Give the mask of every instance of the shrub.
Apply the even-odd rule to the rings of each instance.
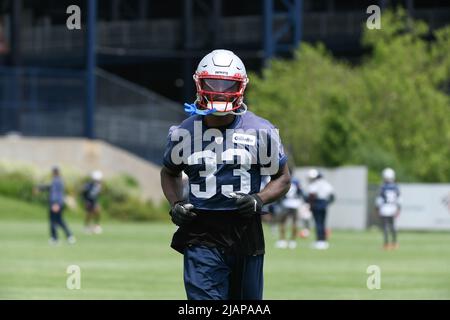
[[[113,218],[123,220],[148,221],[161,220],[168,220],[168,205],[164,202],[160,204],[156,205],[150,201],[145,201],[141,199],[141,194],[138,182],[133,177],[126,175],[118,175],[104,181],[103,188],[100,198],[100,204],[103,212]],[[38,202],[43,204],[47,204],[48,198],[47,192],[34,193],[33,189],[44,181],[49,183],[50,177],[32,167],[0,163],[0,195],[18,199],[29,202]],[[83,206],[82,192],[84,184],[89,181],[89,177],[80,175],[77,171],[62,169],[66,192],[66,197],[69,201],[71,211],[78,213]]]
[[[449,110],[450,102],[449,90],[450,86],[450,26],[445,26],[430,34],[427,26],[422,22],[410,19],[403,9],[387,11],[383,14],[383,28],[379,30],[363,29],[362,43],[368,50],[361,63],[351,65],[334,57],[321,45],[312,45],[304,42],[291,60],[273,58],[260,75],[252,74],[248,94],[250,108],[279,127],[283,142],[289,149],[297,165],[314,165],[333,166],[345,164],[367,165],[371,171],[376,172],[389,165],[397,171],[401,181],[447,182],[450,178],[450,114]]]
[[[151,201],[145,202],[141,201],[135,198],[128,198],[127,200],[116,203],[111,207],[107,211],[110,216],[117,219],[124,220],[147,221],[164,220],[168,220],[169,215],[168,214],[169,208],[163,204],[164,205],[155,206]]]
[[[18,172],[0,172],[0,194],[10,197],[15,198],[22,199],[28,201],[33,200],[33,190],[34,182],[32,178],[24,173]]]

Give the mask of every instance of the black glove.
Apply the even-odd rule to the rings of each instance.
[[[196,213],[189,211],[193,209],[193,205],[187,203],[183,201],[179,201],[181,202],[176,202],[171,209],[169,213],[171,217],[172,222],[177,225],[180,226],[184,225],[188,223],[193,220],[196,216]]]
[[[237,199],[236,204],[238,208],[239,213],[244,217],[249,218],[256,214],[260,214],[262,210],[264,204],[260,197],[257,194],[231,193],[230,196]]]

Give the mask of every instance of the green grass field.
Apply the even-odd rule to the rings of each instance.
[[[171,236],[175,229],[173,225],[164,223],[121,223],[113,221],[105,221],[103,235],[87,235],[83,233],[81,217],[66,216],[78,240],[77,244],[71,246],[65,243],[55,247],[48,245],[48,228],[45,208],[0,197],[0,299],[185,299],[182,274],[182,256],[169,248]],[[267,227],[266,231],[265,284],[264,299],[450,299],[450,233],[423,233],[401,232],[400,237],[401,250],[385,252],[380,249],[381,235],[377,230],[365,232],[332,232],[330,249],[326,251],[316,251],[309,248],[311,240],[302,240],[296,250],[282,250],[274,248],[275,237]],[[70,265],[78,265],[81,269],[81,290],[70,290],[66,288],[67,273],[66,268]],[[381,269],[381,290],[368,290],[366,284],[368,275],[366,271],[369,265],[378,265]]]

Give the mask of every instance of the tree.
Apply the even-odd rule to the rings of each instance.
[[[364,29],[362,42],[371,49],[361,64],[354,67],[331,56],[322,45],[313,46],[304,42],[291,60],[273,59],[260,76],[252,73],[249,89],[249,99],[254,110],[278,126],[285,144],[289,145],[298,165],[320,165],[333,166],[345,164],[361,164],[378,173],[384,166],[391,166],[396,169],[401,180],[414,181],[450,181],[450,75],[450,26],[434,31],[432,41],[425,39],[430,34],[427,26],[423,22],[411,20],[402,8],[391,12],[383,12],[383,25],[381,30]]]

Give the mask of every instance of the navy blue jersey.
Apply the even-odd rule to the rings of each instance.
[[[379,197],[381,197],[382,202],[385,203],[397,203],[399,199],[400,195],[400,192],[397,184],[395,183],[384,183],[381,187],[379,193]]]
[[[99,183],[93,182],[89,182],[84,185],[84,186],[82,194],[85,201],[93,202],[97,201],[101,191],[101,184]]]
[[[64,183],[61,177],[58,176],[53,178],[52,182],[49,188],[49,201],[51,205],[54,204],[64,205],[65,192]]]
[[[379,211],[382,216],[393,216],[401,206],[400,191],[398,185],[395,183],[385,183],[381,186],[378,197],[376,199],[376,205]]]
[[[231,211],[236,210],[235,199],[230,196],[231,192],[241,192],[247,194],[252,194],[260,191],[262,177],[268,175],[274,175],[287,161],[277,130],[270,122],[257,116],[250,111],[241,116],[236,116],[233,122],[225,128],[209,128],[204,124],[202,116],[196,115],[190,117],[177,126],[172,127],[169,131],[168,139],[163,161],[164,165],[171,170],[178,172],[184,171],[189,179],[189,201],[197,209],[211,211]]]

